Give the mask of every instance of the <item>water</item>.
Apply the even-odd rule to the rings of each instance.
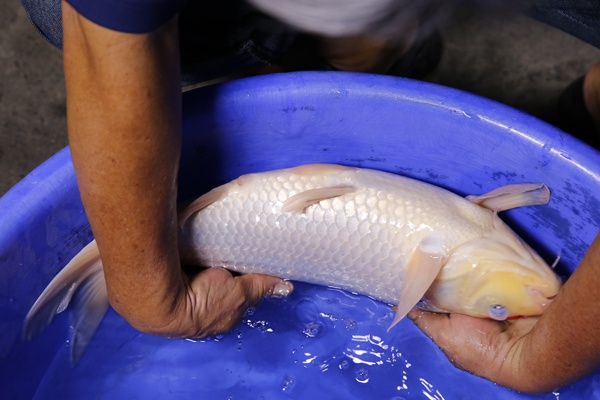
[[[268,300],[247,315],[243,323],[230,333],[203,341],[170,340],[139,334],[110,311],[87,352],[75,367],[70,367],[64,315],[37,339],[23,344],[19,337],[24,314],[56,269],[65,263],[91,234],[83,213],[67,148],[2,198],[0,250],[4,268],[0,268],[0,399],[31,399],[287,399],[538,399],[511,391],[455,369],[432,343],[407,320],[386,333],[392,315],[387,306],[362,297],[320,287],[298,284],[290,300]],[[256,77],[185,93],[183,122],[184,136],[180,182],[184,199],[245,173],[311,162],[339,163],[398,172],[467,194],[522,180],[545,182],[551,189],[553,198],[548,206],[521,209],[507,213],[522,237],[551,258],[560,252],[563,266],[571,272],[596,234],[600,222],[598,154],[537,120],[485,99],[420,82],[373,75],[307,72]],[[598,399],[600,377],[595,376],[540,399]],[[288,110],[308,105],[314,109],[295,113]],[[455,154],[469,155],[460,163]],[[37,388],[31,388],[31,382],[41,382]]]
[[[483,392],[486,399],[581,399],[586,386],[593,388],[595,381],[585,381],[559,392],[539,397],[519,394],[454,368],[437,348],[406,319],[388,333],[387,328],[394,317],[388,305],[342,291],[318,286],[296,283],[296,290],[289,298],[281,300],[267,299],[258,307],[247,312],[240,326],[226,334],[202,340],[170,340],[141,334],[130,327],[112,310],[108,313],[94,339],[77,365],[69,365],[69,351],[67,343],[60,349],[37,390],[35,399],[139,399],[158,398],[181,399],[385,399],[396,400],[419,399],[440,400],[480,398]]]

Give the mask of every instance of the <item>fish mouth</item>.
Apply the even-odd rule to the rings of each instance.
[[[544,294],[542,290],[537,288],[529,287],[527,289],[534,303],[538,305],[543,312],[550,304],[556,296],[558,292],[553,293],[552,295],[548,295]]]

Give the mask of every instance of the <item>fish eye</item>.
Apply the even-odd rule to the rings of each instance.
[[[495,320],[502,321],[506,319],[508,313],[507,308],[503,306],[498,304],[496,304],[489,307],[488,312],[488,316],[493,319]]]

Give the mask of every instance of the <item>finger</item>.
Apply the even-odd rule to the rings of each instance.
[[[261,274],[248,274],[237,277],[237,278],[244,287],[244,289],[246,296],[250,303],[256,303],[266,296],[278,298],[288,296],[293,290],[293,284],[280,278]]]
[[[462,336],[476,332],[486,336],[498,334],[505,331],[509,325],[507,322],[493,320],[482,318],[478,318],[460,314],[452,314],[428,312],[421,310],[414,309],[409,312],[408,317],[425,333],[437,342],[442,341],[447,337],[454,338],[456,334]]]
[[[434,313],[416,309],[412,309],[406,316],[413,321],[421,331],[422,331],[439,345],[445,342],[445,334],[449,329],[451,323],[449,314]]]
[[[434,341],[447,356],[453,364],[462,369],[480,374],[482,369],[489,367],[489,363],[496,357],[496,341],[505,328],[504,324],[493,321],[456,314],[446,314],[434,313],[418,310],[411,310],[408,316],[418,327]]]

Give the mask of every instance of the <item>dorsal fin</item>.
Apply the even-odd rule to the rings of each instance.
[[[285,201],[282,206],[282,212],[299,213],[303,213],[306,208],[321,201],[341,196],[350,193],[354,192],[358,189],[352,186],[335,186],[331,187],[312,189],[303,191],[292,196]]]
[[[178,223],[179,227],[183,227],[191,215],[201,210],[218,201],[224,197],[229,190],[232,183],[229,183],[213,189],[198,198],[190,204],[182,211],[178,214]]]
[[[550,198],[550,192],[547,186],[542,183],[527,183],[523,184],[513,184],[500,187],[485,194],[477,196],[467,196],[466,198],[470,201],[481,206],[497,212],[508,210],[514,208],[526,206],[546,204]]]

